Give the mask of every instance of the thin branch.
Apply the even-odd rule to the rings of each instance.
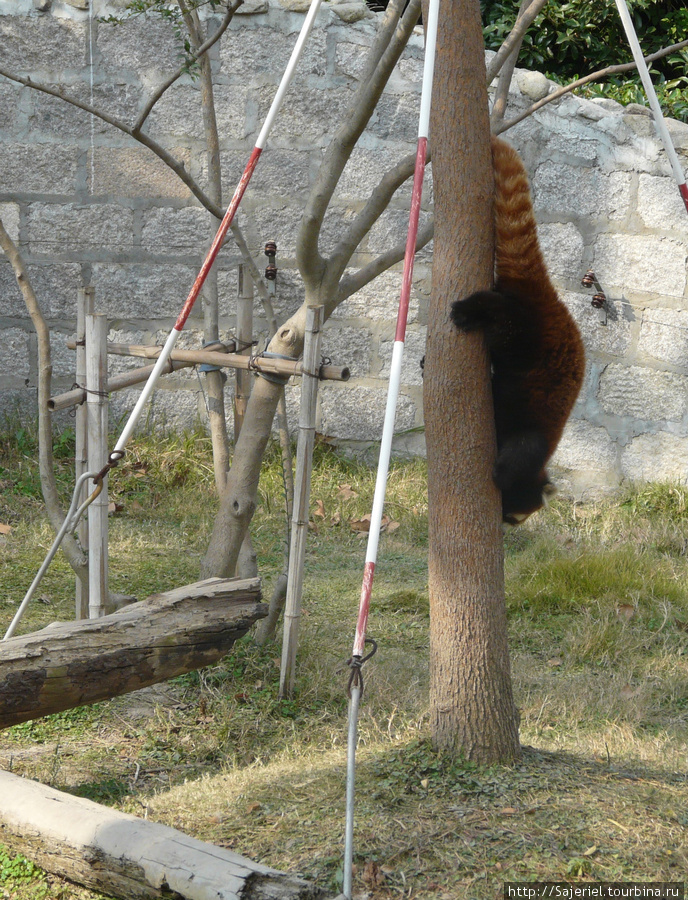
[[[524,35],[522,35],[514,45],[499,74],[496,94],[490,119],[493,126],[504,119],[508,98],[508,93]],[[520,22],[524,14],[533,0],[522,0],[518,14],[516,24]]]
[[[341,279],[337,294],[333,301],[326,304],[326,317],[330,315],[333,309],[347,298],[361,289],[371,281],[404,258],[405,252],[405,240],[375,259],[352,274]],[[416,252],[425,247],[434,236],[434,220],[419,229],[416,242]]]
[[[0,74],[10,80],[60,99],[98,118],[152,150],[187,186],[205,208],[217,218],[222,219],[224,214],[223,210],[211,201],[188,172],[182,163],[177,160],[155,140],[145,133],[134,134],[132,127],[87,103],[70,96],[65,92],[63,87],[54,88],[49,85],[34,82],[31,78],[17,75],[0,67]]]
[[[244,0],[233,0],[228,6],[224,17],[218,29],[202,44],[192,54],[187,62],[175,73],[168,78],[151,96],[130,132],[136,136],[140,131],[155,105],[169,87],[173,84],[183,75],[188,72],[189,65],[199,60],[219,39],[223,35],[230,23],[237,9],[243,4]]]
[[[61,508],[54,470],[52,446],[52,419],[48,403],[51,391],[52,371],[49,330],[29,278],[24,261],[17,247],[0,221],[0,247],[10,263],[37,335],[38,355],[38,398],[39,465],[41,485],[47,513],[53,527],[57,532],[64,524],[64,514]],[[62,546],[71,566],[80,577],[84,577],[87,559],[72,535],[66,534]]]
[[[534,104],[521,114],[507,121],[503,122],[493,129],[495,134],[500,134],[519,123],[547,104],[584,85],[611,75],[618,74],[632,70],[636,68],[635,62],[610,66],[577,80],[566,86],[559,88]],[[686,40],[661,50],[645,58],[646,63],[650,63],[681,49],[688,47],[688,40]]]
[[[339,179],[358,139],[369,121],[385,86],[407,42],[420,14],[421,0],[411,0],[398,24],[394,28],[394,17],[390,16],[384,28],[379,32],[370,53],[380,60],[366,80],[360,83],[344,118],[326,152],[302,219],[297,244],[297,262],[308,291],[316,290],[326,273],[326,265],[318,249],[318,240],[324,217]]]
[[[524,13],[522,17],[518,17],[511,32],[487,66],[487,82],[488,88],[516,46],[520,44],[526,32],[545,4],[546,0],[534,0]]]
[[[414,152],[404,157],[391,169],[386,172],[371,194],[363,209],[359,212],[347,229],[345,236],[336,246],[328,262],[328,274],[328,278],[340,278],[358,245],[386,209],[394,194],[414,173],[416,157]],[[426,159],[426,166],[431,160],[431,154],[429,150]]]

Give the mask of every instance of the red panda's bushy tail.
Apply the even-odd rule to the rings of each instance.
[[[496,272],[498,285],[503,289],[517,289],[526,281],[543,287],[551,284],[539,244],[528,178],[520,156],[511,146],[501,139],[493,136],[492,145],[495,185]]]

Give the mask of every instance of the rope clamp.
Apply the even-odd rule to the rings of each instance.
[[[365,637],[365,644],[372,644],[372,649],[368,654],[362,657],[357,655],[347,660],[347,664],[351,669],[347,687],[347,695],[351,698],[351,691],[353,687],[358,687],[362,696],[364,688],[364,683],[362,671],[363,664],[372,658],[377,651],[378,647],[377,643],[373,638]]]

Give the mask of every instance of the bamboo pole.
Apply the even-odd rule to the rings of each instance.
[[[303,371],[303,363],[298,360],[288,360],[259,356],[251,358],[234,353],[225,353],[209,350],[172,350],[168,357],[175,361],[184,361],[193,365],[205,363],[243,369],[254,369],[259,372],[288,376],[301,375]],[[108,343],[108,353],[114,355],[134,356],[152,359],[158,358],[164,348],[155,346]],[[319,367],[317,377],[321,380],[347,381],[350,376],[350,368],[343,366],[324,365]],[[68,349],[75,349],[75,341],[67,341]]]
[[[77,299],[76,365],[75,370],[76,383],[83,386],[86,382],[85,315],[94,313],[94,288],[88,287],[79,289]],[[86,406],[82,405],[76,409],[75,424],[75,478],[77,482],[82,474],[88,470],[88,430]],[[75,609],[75,619],[80,620],[88,618],[89,593],[88,588],[88,576],[81,578],[77,575],[76,580]],[[88,527],[86,518],[82,518],[77,525],[77,536],[83,550],[88,556]],[[79,504],[86,499],[87,492],[85,483],[80,493]],[[82,387],[83,399],[87,392]],[[48,402],[49,409],[53,409]]]
[[[253,337],[253,283],[249,271],[241,264],[238,268],[238,287],[236,325],[235,332],[238,345],[238,354],[249,358],[251,354]],[[234,405],[234,441],[236,442],[242,427],[246,407],[249,399],[251,386],[251,376],[247,370],[236,368],[235,373],[236,381]]]
[[[107,383],[107,339],[108,323],[105,315],[86,315],[86,369],[88,440],[88,467],[90,471],[100,471],[108,461],[108,411],[106,387]],[[102,491],[88,508],[89,558],[89,618],[98,618],[104,614],[108,598],[108,501],[107,478],[104,477]]]
[[[292,695],[295,679],[295,668],[304,573],[304,564],[308,527],[310,490],[315,429],[319,363],[321,352],[322,328],[324,307],[308,307],[306,324],[296,466],[296,478],[287,589],[285,607],[279,697]]]

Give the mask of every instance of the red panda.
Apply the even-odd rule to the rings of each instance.
[[[557,445],[583,382],[585,364],[583,343],[576,323],[552,285],[540,249],[527,175],[518,153],[502,139],[491,138],[495,180],[496,282],[493,290],[481,291],[452,304],[451,320],[463,332],[483,330],[491,358],[497,453],[493,477],[502,494],[503,521],[515,526],[544,505],[549,494],[555,492],[544,467]]]

